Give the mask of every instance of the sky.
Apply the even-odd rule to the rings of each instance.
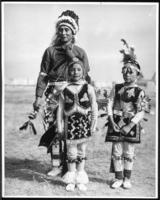
[[[55,25],[59,15],[65,10],[69,9],[74,11],[79,17],[80,30],[76,36],[76,44],[85,50],[88,56],[90,67],[90,75],[94,81],[99,81],[109,82],[113,81],[122,82],[122,76],[121,72],[122,64],[122,56],[119,51],[119,50],[123,48],[123,43],[120,41],[123,37],[129,44],[134,46],[137,57],[137,61],[139,62],[145,78],[150,79],[157,69],[158,49],[158,3],[101,3],[103,2],[81,3],[75,2],[61,3],[23,2],[3,2],[2,7],[2,45],[3,69],[4,79],[15,78],[28,78],[36,81],[40,70],[41,59],[45,50],[50,44],[52,38],[55,32]]]

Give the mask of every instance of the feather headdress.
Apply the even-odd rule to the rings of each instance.
[[[60,28],[58,27],[64,25],[69,27],[73,32],[74,35],[78,32],[79,28],[79,19],[78,15],[76,15],[74,11],[70,10],[67,10],[63,12],[62,13],[58,18],[58,20],[56,24],[56,29]]]
[[[124,54],[123,55],[122,63],[123,62],[125,64],[130,63],[134,66],[141,76],[143,76],[141,71],[140,66],[136,59],[137,59],[135,54],[135,50],[133,46],[129,46],[129,45],[126,41],[125,39],[121,39],[122,43],[123,41],[124,48],[120,50],[120,53]]]

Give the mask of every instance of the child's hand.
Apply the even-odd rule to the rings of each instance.
[[[120,131],[122,132],[122,134],[127,135],[131,130],[134,126],[135,125],[132,121],[131,123],[125,126],[124,125]]]
[[[120,129],[118,125],[114,122],[113,121],[112,128],[113,128],[115,132],[120,132]]]
[[[131,128],[129,125],[127,125],[121,128],[121,133],[124,135],[126,135],[130,132]]]
[[[112,116],[110,116],[108,117],[109,123],[110,123],[112,127],[115,132],[120,132],[120,128],[119,127],[114,121]]]

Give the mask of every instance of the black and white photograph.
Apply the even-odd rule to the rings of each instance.
[[[158,198],[158,192],[158,70],[159,30],[159,4],[155,2],[49,2],[2,1],[1,6],[1,53],[2,63],[1,67],[2,89],[1,95],[2,99],[1,111],[2,121],[1,140],[2,198],[118,198]]]

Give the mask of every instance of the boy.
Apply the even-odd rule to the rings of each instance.
[[[143,119],[146,106],[146,99],[144,91],[136,85],[136,82],[141,73],[140,65],[138,63],[135,58],[136,58],[134,54],[134,49],[129,47],[127,43],[126,45],[129,51],[126,54],[124,50],[119,51],[124,55],[123,61],[124,65],[122,71],[124,82],[120,84],[116,84],[111,91],[110,96],[107,107],[109,124],[105,141],[108,142],[112,142],[112,157],[111,161],[112,165],[112,172],[115,172],[115,180],[112,184],[111,187],[115,189],[123,185],[123,187],[127,189],[131,188],[131,175],[133,166],[135,143],[140,143],[140,137],[142,128],[139,122]]]

